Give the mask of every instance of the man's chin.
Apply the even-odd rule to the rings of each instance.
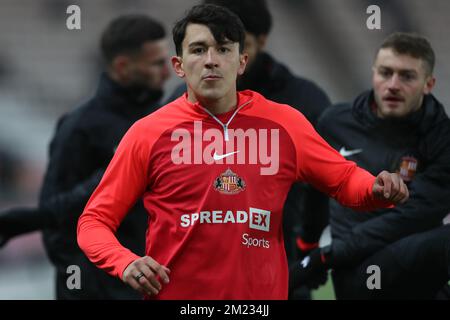
[[[384,110],[384,112],[382,114],[382,118],[387,119],[396,119],[401,118],[405,116],[405,113],[403,112],[399,109],[387,109],[389,110]]]
[[[403,101],[385,101],[383,102],[382,113],[386,115],[386,116],[390,115],[395,116],[401,114],[405,107]]]
[[[209,89],[207,90],[201,90],[203,91],[198,94],[204,99],[207,100],[215,100],[220,99],[223,95],[221,91],[222,90],[214,89]]]

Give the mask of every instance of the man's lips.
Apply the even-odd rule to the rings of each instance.
[[[222,77],[218,75],[204,75],[206,76],[202,76],[202,80],[214,80],[221,79]]]
[[[404,102],[405,100],[404,98],[395,96],[387,96],[383,98],[384,101],[391,102]]]

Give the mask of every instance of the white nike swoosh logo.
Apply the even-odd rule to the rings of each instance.
[[[360,153],[364,150],[362,149],[346,150],[346,149],[343,145],[339,151],[339,152],[343,157],[347,157],[356,154]]]
[[[301,266],[302,264],[303,268],[306,268],[308,265],[310,261],[310,257],[308,256],[307,256],[301,261]]]
[[[236,151],[228,153],[221,155],[219,155],[215,152],[214,151],[213,158],[215,161],[220,160],[227,157],[231,155],[239,152],[240,151]]]

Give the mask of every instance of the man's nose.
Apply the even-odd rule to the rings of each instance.
[[[388,88],[391,90],[395,91],[400,89],[401,80],[400,79],[398,74],[394,73],[390,79],[389,78]]]
[[[218,61],[216,52],[214,48],[209,48],[206,54],[205,66],[208,68],[211,68],[218,67]]]

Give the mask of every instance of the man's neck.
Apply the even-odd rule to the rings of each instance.
[[[195,96],[195,94],[188,89],[188,100],[193,103],[199,102],[201,106],[207,108],[213,115],[221,114],[225,113],[235,108],[237,104],[237,94],[235,90],[234,90],[220,99],[207,99],[209,98]]]

